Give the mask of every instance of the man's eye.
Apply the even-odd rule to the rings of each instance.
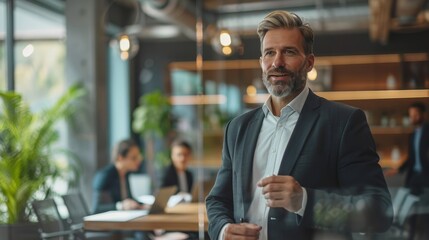
[[[273,51],[267,51],[266,53],[265,51],[265,56],[272,56],[276,53]]]
[[[285,49],[284,54],[288,56],[296,55],[296,52],[293,50],[286,50]]]

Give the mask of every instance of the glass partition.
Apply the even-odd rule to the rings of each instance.
[[[33,112],[39,112],[50,107],[63,95],[67,88],[65,76],[65,59],[66,55],[65,46],[65,18],[63,14],[36,4],[31,1],[15,1],[14,20],[14,57],[15,91],[22,95],[24,99],[29,105]],[[55,125],[59,133],[59,139],[55,146],[63,149],[67,149],[67,125],[64,120]],[[61,180],[53,183],[53,191],[64,195],[68,189],[68,183]],[[66,164],[69,156],[60,155],[58,161]]]
[[[5,3],[2,1],[0,1],[0,90],[6,90],[7,86],[6,65],[6,53],[5,49],[6,29],[6,12]]]

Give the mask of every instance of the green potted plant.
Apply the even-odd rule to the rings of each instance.
[[[141,135],[144,140],[145,148],[144,146],[147,171],[152,180],[157,179],[156,171],[156,167],[164,167],[169,161],[168,151],[158,151],[155,155],[155,142],[160,141],[165,144],[168,139],[166,139],[172,128],[172,118],[171,113],[172,107],[168,97],[163,94],[159,91],[153,91],[155,92],[148,93],[142,96],[139,101],[139,106],[134,110],[132,126],[133,131]],[[153,187],[157,188],[156,181],[153,181],[155,185]]]
[[[55,146],[60,137],[55,127],[59,120],[64,119],[71,116],[75,109],[75,100],[84,94],[84,90],[80,86],[75,85],[70,87],[62,97],[51,107],[40,112],[32,112],[20,94],[13,92],[0,92],[0,212],[0,235],[16,239],[25,239],[25,235],[15,235],[11,232],[12,226],[30,222],[31,211],[30,202],[36,199],[42,199],[53,195],[52,186],[55,180],[61,178],[70,182],[77,181],[77,165],[64,162],[64,155],[67,151]]]

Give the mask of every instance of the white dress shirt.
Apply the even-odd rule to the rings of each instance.
[[[262,189],[257,186],[257,182],[262,178],[278,174],[279,169],[282,159],[291,136],[308,95],[309,91],[307,85],[303,91],[286,106],[282,108],[280,117],[275,116],[272,112],[271,97],[266,101],[262,107],[265,117],[262,124],[254,154],[252,181],[252,201],[246,216],[247,222],[263,226],[258,240],[264,240],[268,239],[267,226],[269,208],[266,205],[266,201],[262,193]],[[307,199],[307,194],[303,187],[304,195],[301,209],[296,213],[303,216]],[[222,228],[219,239],[223,239],[225,229],[227,225]]]
[[[186,173],[183,171],[179,171],[181,172],[177,172],[179,185],[179,192],[187,193],[189,192],[187,180]]]

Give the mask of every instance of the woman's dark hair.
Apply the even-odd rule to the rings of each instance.
[[[171,147],[172,148],[176,146],[187,148],[190,152],[192,152],[192,148],[190,144],[186,141],[182,139],[177,139],[172,142]]]
[[[119,156],[124,157],[126,157],[128,153],[132,147],[138,147],[137,143],[134,140],[130,139],[126,139],[117,143],[113,149],[112,154],[112,162],[115,163]]]

